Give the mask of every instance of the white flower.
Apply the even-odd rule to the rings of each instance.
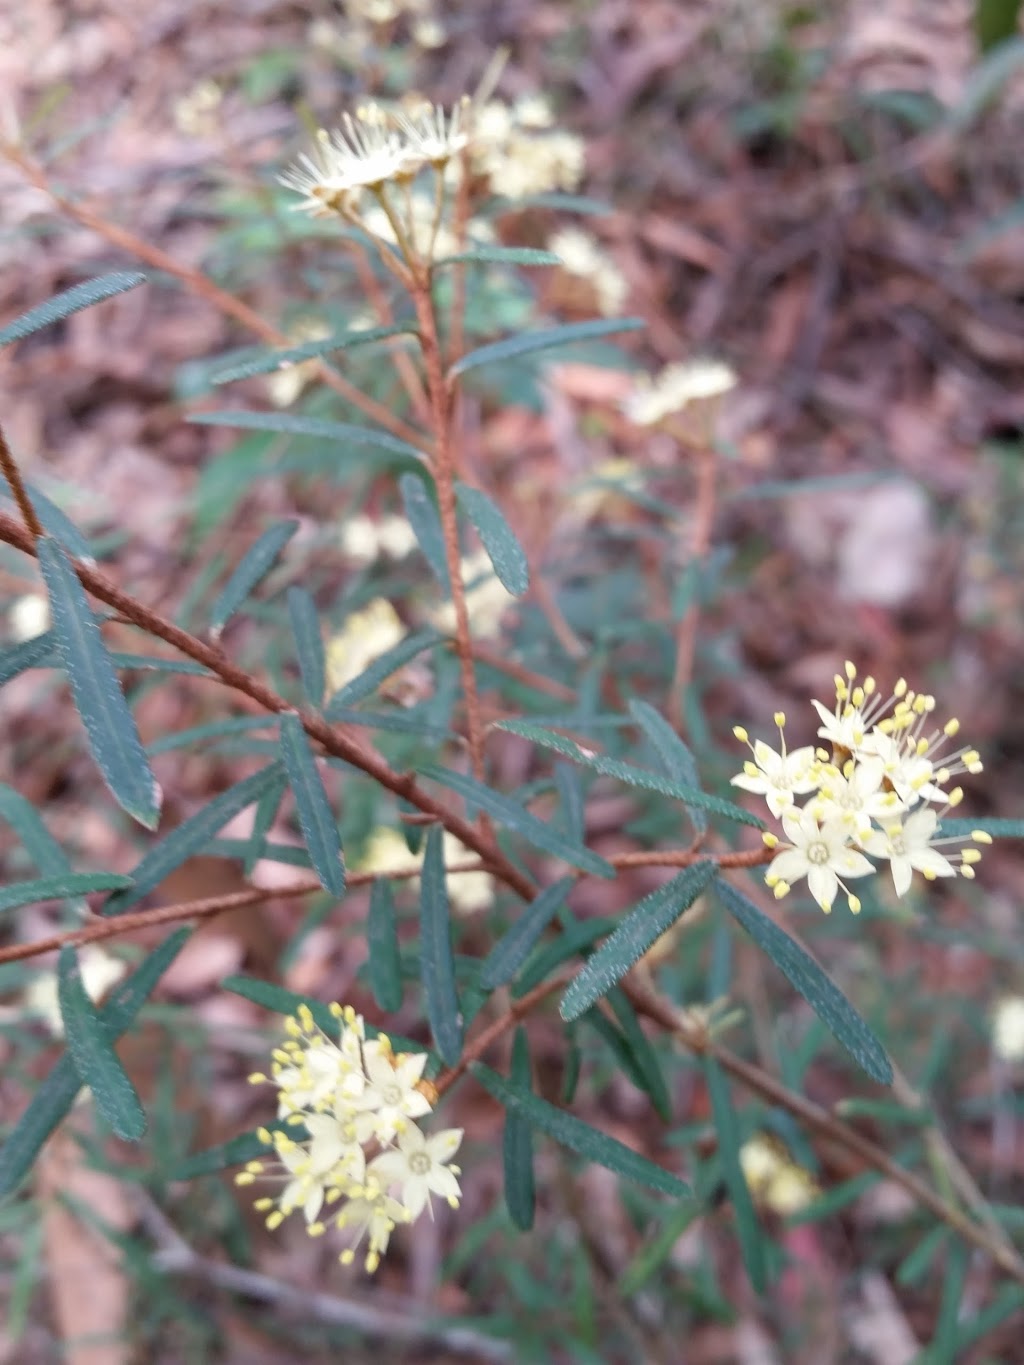
[[[777,896],[786,895],[794,882],[806,877],[811,894],[825,913],[830,912],[839,886],[844,888],[855,913],[859,908],[859,901],[846,888],[842,879],[870,875],[875,869],[867,858],[849,845],[850,832],[845,820],[829,820],[820,825],[809,810],[789,808],[782,812],[782,823],[791,844],[776,855],[767,869],[766,880]]]
[[[861,837],[860,843],[872,857],[890,861],[894,885],[898,897],[902,897],[910,886],[913,870],[920,871],[928,880],[956,875],[956,868],[931,845],[938,821],[938,814],[930,808],[922,808],[913,812],[902,821],[896,820]]]
[[[647,426],[657,425],[668,417],[681,412],[692,403],[716,399],[736,386],[737,378],[733,371],[723,363],[706,359],[697,359],[690,362],[669,365],[653,378],[641,376],[636,379],[633,392],[626,397],[621,406],[625,414],[636,425]]]
[[[389,181],[406,176],[414,167],[415,157],[393,126],[390,119],[378,105],[370,104],[351,114],[343,114],[341,128],[330,133],[323,129],[318,130],[316,148],[312,156],[301,154],[298,163],[279,179],[282,184],[304,196],[303,202],[296,207],[318,216],[334,212],[351,217],[361,192],[368,188],[378,188]]]
[[[50,626],[50,614],[48,598],[44,594],[30,593],[17,598],[7,611],[11,640],[18,643],[31,639],[45,632]]]
[[[362,1049],[364,1030],[362,1018],[349,1009],[335,1015],[339,1020],[339,1039],[337,1044],[318,1028],[308,1007],[302,1005],[295,1016],[284,1021],[288,1038],[273,1053],[272,1077],[279,1090],[279,1115],[284,1116],[302,1111],[318,1111],[332,1108],[339,1092],[356,1098],[363,1090]]]
[[[347,558],[357,565],[366,565],[374,562],[383,555],[396,560],[406,557],[418,545],[414,533],[406,518],[396,515],[388,515],[376,521],[364,513],[346,518],[341,530],[340,537],[341,547]]]
[[[869,832],[872,819],[890,819],[899,808],[900,802],[897,793],[883,789],[884,765],[879,758],[867,758],[860,761],[848,760],[842,772],[833,765],[823,765],[821,769],[821,782],[818,796],[810,805],[818,821],[833,818],[845,820],[854,836]]]
[[[380,827],[372,831],[355,870],[380,875],[422,868],[423,852],[412,853],[399,832],[387,827]],[[490,908],[494,904],[495,892],[493,876],[485,871],[470,871],[452,875],[447,882],[450,904],[456,913],[468,915]],[[451,833],[445,830],[442,842],[443,857],[446,867],[473,860],[477,856]],[[418,892],[419,878],[412,881],[413,890]]]
[[[431,1193],[444,1198],[452,1207],[456,1207],[461,1193],[457,1176],[458,1168],[450,1168],[448,1164],[461,1144],[463,1129],[443,1130],[428,1138],[412,1123],[398,1134],[397,1147],[386,1151],[372,1160],[368,1168],[368,1175],[378,1179],[385,1186],[397,1185],[401,1187],[400,1201],[413,1220],[429,1205]]]
[[[820,701],[812,699],[811,704],[816,710],[823,723],[817,732],[818,736],[829,741],[835,749],[845,750],[854,753],[858,752],[865,741],[867,734],[867,727],[864,716],[859,709],[851,705],[838,705],[835,711],[830,713]]]
[[[405,629],[391,602],[383,598],[376,598],[361,610],[353,613],[347,618],[340,632],[333,636],[328,643],[326,654],[328,690],[333,693],[363,673],[376,659],[399,643],[404,638]]]
[[[485,551],[481,550],[464,558],[461,563],[461,578],[466,587],[466,604],[472,634],[479,639],[492,639],[500,633],[503,616],[507,608],[517,600],[508,592],[494,573],[490,560]],[[437,629],[453,635],[456,627],[454,605],[449,601],[430,612],[430,621]]]
[[[365,1174],[365,1155],[359,1145],[345,1140],[340,1126],[331,1116],[313,1114],[304,1119],[313,1141],[305,1145],[291,1142],[284,1134],[271,1134],[279,1160],[290,1177],[277,1201],[277,1210],[282,1219],[300,1207],[308,1224],[315,1224],[323,1206],[333,1190],[342,1192],[360,1187]]]
[[[123,961],[112,956],[98,946],[88,944],[79,949],[78,960],[81,977],[87,996],[95,1003],[99,1003],[110,988],[124,976],[127,968]],[[45,971],[36,975],[25,989],[22,999],[23,1008],[29,1014],[41,1020],[55,1037],[63,1037],[64,1029],[60,1008],[57,975],[55,971]]]
[[[448,115],[441,106],[425,102],[410,113],[401,112],[396,115],[397,129],[414,156],[424,163],[440,167],[468,145],[469,134],[465,121],[466,112],[469,107],[469,97],[465,97],[455,104]]]
[[[609,255],[600,248],[594,238],[580,229],[568,227],[557,232],[548,243],[548,249],[560,258],[561,268],[568,273],[588,281],[592,288],[599,310],[608,317],[621,311],[627,292],[626,281]]]
[[[368,1083],[359,1101],[359,1108],[370,1113],[361,1115],[362,1119],[370,1118],[368,1140],[371,1135],[384,1144],[389,1143],[408,1126],[408,1120],[420,1117],[430,1112],[431,1102],[419,1087],[427,1059],[426,1053],[395,1055],[386,1039],[380,1038],[364,1045],[364,1063]]]
[[[369,1237],[369,1247],[365,1262],[365,1269],[373,1274],[388,1246],[391,1233],[397,1224],[411,1221],[411,1216],[402,1204],[373,1184],[369,1184],[360,1196],[354,1197],[344,1204],[334,1220],[336,1227],[351,1231],[353,1244],[338,1257],[342,1264],[350,1264],[354,1258],[355,1250],[364,1237]]]
[[[814,747],[805,746],[787,753],[784,734],[784,716],[777,712],[776,719],[780,737],[780,752],[776,751],[759,739],[751,747],[753,761],[747,761],[742,772],[731,779],[731,784],[754,794],[764,796],[769,809],[777,819],[785,809],[793,806],[795,795],[804,795],[817,790],[819,783]],[[749,745],[748,733],[740,727],[735,727],[734,734]]]
[[[996,1056],[1004,1061],[1013,1063],[1024,1061],[1024,996],[1005,996],[996,1001],[991,1013],[992,1047]]]

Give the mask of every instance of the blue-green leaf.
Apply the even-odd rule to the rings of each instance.
[[[71,557],[90,565],[95,565],[97,561],[88,542],[82,533],[64,512],[42,492],[31,485],[26,484],[25,489],[31,503],[45,531],[62,545]]]
[[[493,500],[480,490],[459,482],[456,486],[457,497],[478,533],[499,580],[511,595],[520,596],[528,590],[529,576],[527,558],[519,542],[500,509]]]
[[[599,319],[553,327],[542,331],[524,332],[478,348],[461,357],[450,369],[450,376],[455,377],[483,365],[515,359],[544,350],[561,347],[618,333],[643,330],[647,324],[640,318]]]
[[[378,1005],[384,1012],[393,1013],[400,1008],[403,995],[399,946],[391,882],[379,877],[372,884],[367,925],[368,967],[371,988]]]
[[[132,653],[120,651],[108,651],[111,661],[116,669],[123,670],[169,673],[188,676],[213,677],[211,670],[191,660]],[[151,751],[147,746],[147,753]]]
[[[304,436],[341,442],[349,445],[380,449],[391,453],[413,458],[421,462],[427,460],[424,452],[404,441],[385,432],[361,426],[289,413],[271,412],[225,411],[193,414],[188,419],[191,423],[235,427],[245,429],[270,431],[288,435]]]
[[[338,719],[337,712],[373,694],[387,678],[423,651],[432,648],[444,639],[443,635],[433,629],[426,629],[406,636],[394,646],[379,656],[359,675],[342,686],[330,699],[325,714],[328,720]]]
[[[399,487],[405,512],[420,547],[441,587],[447,593],[451,591],[447,565],[444,538],[438,510],[423,478],[411,473],[405,473],[399,480]]]
[[[699,776],[694,758],[688,747],[667,720],[646,702],[633,698],[629,707],[631,714],[640,726],[669,776],[675,781],[691,789],[700,789]],[[707,818],[702,808],[696,806],[689,812],[695,833],[704,834],[707,828]]]
[[[271,715],[252,716],[234,717],[189,728],[163,736],[147,746],[147,752],[152,756],[195,744],[207,739],[218,739],[257,730],[276,728],[277,718]]]
[[[0,651],[0,686],[33,667],[57,667],[60,661],[56,638],[52,629],[41,634]]]
[[[252,829],[248,840],[242,841],[244,862],[243,871],[246,878],[251,878],[256,865],[262,858],[267,857],[267,836],[274,822],[284,791],[288,787],[287,775],[282,773],[279,781],[263,792],[256,804]],[[289,847],[289,852],[302,855],[305,867],[310,865],[304,850]],[[207,853],[211,852],[218,841],[214,840],[207,847]]]
[[[442,830],[434,825],[428,832],[421,875],[420,918],[421,931],[420,962],[427,1016],[438,1052],[445,1065],[452,1066],[458,1062],[462,1049],[464,1029],[456,987],[449,904],[445,874]]]
[[[286,348],[260,352],[212,374],[209,381],[214,386],[273,372],[284,366],[322,357],[334,351],[348,349],[413,331],[411,326],[392,325],[369,328],[362,330],[343,331],[330,336]]]
[[[752,1285],[758,1293],[763,1293],[766,1286],[766,1274],[764,1238],[740,1162],[740,1138],[739,1127],[724,1074],[715,1058],[706,1056],[702,1059],[711,1105],[724,1181],[732,1202],[741,1252]]]
[[[860,1015],[814,959],[770,919],[749,899],[720,876],[715,882],[715,891],[727,910],[771,959],[808,1003],[837,1040],[868,1075],[883,1085],[891,1085],[893,1078],[892,1065],[881,1044]]]
[[[189,858],[202,852],[205,846],[226,823],[241,811],[261,798],[264,792],[279,782],[282,770],[280,762],[273,762],[227,790],[185,821],[145,854],[131,873],[133,885],[131,890],[116,894],[107,901],[102,910],[105,915],[121,915],[158,886],[173,871]]]
[[[236,1136],[222,1143],[195,1153],[184,1159],[172,1172],[170,1178],[179,1181],[191,1180],[210,1174],[217,1173],[232,1166],[259,1159],[268,1154],[269,1148],[259,1137],[256,1130]],[[295,1126],[287,1127],[280,1121],[265,1125],[269,1131],[285,1131],[294,1136]]]
[[[0,816],[14,831],[26,853],[41,873],[47,876],[73,876],[73,867],[65,851],[49,832],[33,804],[13,788],[0,783]],[[86,903],[79,897],[73,897],[68,906],[76,914],[86,913]]]
[[[528,1090],[509,1082],[483,1064],[475,1063],[471,1065],[472,1074],[506,1110],[520,1114],[532,1127],[544,1132],[558,1143],[630,1180],[673,1197],[689,1197],[691,1192],[686,1184],[675,1175],[645,1158],[611,1137],[541,1099]]]
[[[435,262],[435,269],[458,264],[549,266],[561,265],[561,258],[550,251],[532,248],[497,246],[490,245],[471,248]]]
[[[717,865],[713,860],[703,859],[680,873],[665,885],[652,892],[627,913],[617,929],[591,957],[570,984],[561,1001],[560,1013],[567,1022],[579,1017],[624,976],[656,940],[691,907],[714,877]]]
[[[315,708],[321,706],[325,689],[325,653],[317,609],[312,596],[304,587],[293,585],[287,590],[287,603],[305,697]]]
[[[535,1183],[534,1179],[532,1129],[521,1113],[510,1108],[506,1110],[503,1137],[503,1160],[505,1201],[513,1222],[523,1231],[529,1231],[533,1227],[535,1212]],[[525,1031],[520,1027],[514,1036],[511,1065],[511,1082],[521,1090],[531,1091],[530,1063]]]
[[[529,955],[575,883],[575,878],[564,877],[543,890],[523,912],[512,926],[494,946],[482,965],[480,975],[480,985],[487,990],[491,990],[512,980]]]
[[[568,763],[555,763],[554,776],[560,800],[563,820],[563,827],[568,837],[577,842],[584,843],[586,821],[584,797],[580,775],[576,769]]]
[[[10,1194],[29,1171],[38,1153],[53,1131],[72,1108],[82,1084],[71,1058],[65,1054],[36,1092],[22,1116],[15,1124],[0,1152],[0,1199]],[[189,937],[192,930],[183,927],[174,933],[145,959],[131,976],[116,986],[99,1014],[109,1043],[113,1044],[131,1025],[159,980]]]
[[[6,345],[62,320],[72,314],[110,297],[131,289],[145,282],[146,276],[137,272],[112,272],[72,287],[18,317],[0,331],[0,346]]]
[[[975,830],[986,833],[995,838],[1024,838],[1024,820],[1016,819],[984,818],[977,819],[963,818],[951,819],[947,817],[942,819],[937,833],[942,836],[955,837],[969,839]]]
[[[132,877],[108,873],[96,873],[76,874],[61,874],[0,887],[0,913],[28,904],[80,896],[93,892],[119,890],[132,887]]]
[[[280,553],[299,527],[298,520],[291,519],[274,525],[267,529],[248,550],[233,572],[211,608],[210,619],[211,632],[215,636],[219,635],[228,621],[272,568]]]
[[[335,896],[341,896],[345,889],[345,874],[339,830],[314,756],[300,718],[295,712],[281,715],[281,754],[295,800],[303,837],[315,871],[324,889]]]
[[[739,806],[644,769],[603,755],[586,752],[572,740],[529,721],[510,720],[498,722],[497,727],[536,743],[595,771],[646,790],[651,790],[680,801],[690,808],[701,808],[734,821],[764,829],[763,822]]]
[[[82,979],[76,949],[65,945],[60,951],[58,965],[58,994],[61,1016],[72,1062],[81,1081],[91,1090],[99,1112],[115,1134],[128,1141],[140,1141],[146,1129],[145,1114],[138,1096],[118,1058],[96,1007],[88,996]]]
[[[36,546],[49,597],[54,631],[70,683],[74,700],[85,727],[90,750],[111,793],[122,809],[149,829],[155,828],[159,820],[162,793],[151,771],[147,757],[84,590],[60,545],[50,537],[41,537]]]
[[[611,879],[616,875],[612,865],[590,850],[567,839],[550,825],[534,816],[517,802],[485,786],[467,775],[430,765],[420,768],[421,775],[439,783],[462,796],[467,803],[491,816],[503,826],[519,834],[535,847],[596,876]]]

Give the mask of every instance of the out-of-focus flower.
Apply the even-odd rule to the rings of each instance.
[[[1024,997],[1013,995],[1002,996],[995,1002],[991,1014],[991,1032],[993,1052],[1000,1060],[1011,1063],[1024,1062]]]
[[[466,587],[466,603],[472,635],[479,639],[493,639],[499,634],[504,613],[516,600],[504,587],[494,573],[490,560],[485,551],[481,550],[463,558],[461,565],[462,580]],[[454,605],[449,601],[434,609],[430,614],[431,623],[438,629],[452,635],[456,628]]]
[[[585,280],[592,290],[599,311],[609,317],[621,311],[627,292],[626,281],[609,255],[602,249],[591,235],[577,228],[569,227],[558,231],[548,242],[548,249],[560,258],[561,268],[568,274]]]
[[[776,1141],[763,1135],[756,1135],[740,1146],[740,1162],[746,1182],[755,1201],[782,1217],[799,1212],[809,1205],[818,1195],[820,1191],[812,1175],[794,1162]]]
[[[217,112],[223,100],[223,90],[214,80],[208,79],[199,82],[184,96],[174,103],[173,110],[175,124],[182,133],[191,137],[210,137],[216,132],[218,125]]]
[[[947,788],[955,774],[981,772],[981,760],[975,749],[947,747],[960,728],[956,719],[929,731],[935,698],[912,692],[902,678],[889,698],[879,698],[873,677],[857,683],[854,664],[847,662],[844,675],[837,675],[835,708],[811,701],[822,723],[817,734],[831,743],[831,751],[806,747],[787,753],[783,732],[785,716],[775,715],[781,741],[779,753],[757,740],[752,749],[754,758],[731,783],[764,797],[772,816],[781,817],[788,844],[769,833],[762,836],[768,848],[779,849],[765,874],[777,897],[787,895],[794,881],[806,878],[810,892],[827,913],[840,887],[846,892],[851,910],[856,914],[861,903],[843,881],[876,871],[869,858],[889,863],[897,897],[905,895],[917,870],[928,880],[957,875],[972,878],[981,853],[959,836],[941,836],[940,820],[962,800],[962,788]],[[975,829],[968,838],[972,844],[991,844],[991,835]],[[746,730],[736,726],[736,737],[750,745]],[[802,795],[810,798],[802,808],[795,803]],[[954,851],[939,852],[939,846],[957,845]]]
[[[301,1210],[310,1236],[323,1235],[329,1222],[346,1234],[349,1244],[339,1256],[343,1264],[352,1262],[358,1243],[368,1239],[365,1269],[375,1271],[397,1224],[413,1221],[429,1204],[430,1193],[437,1193],[456,1207],[460,1196],[458,1169],[449,1164],[461,1140],[461,1130],[444,1130],[427,1138],[413,1121],[432,1111],[438,1091],[422,1077],[427,1054],[396,1054],[385,1034],[367,1041],[364,1021],[351,1007],[329,1006],[336,1025],[336,1039],[318,1025],[309,1006],[303,1004],[285,1023],[285,1041],[274,1051],[270,1076],[258,1072],[249,1078],[253,1084],[274,1083],[278,1092],[278,1112],[295,1131],[263,1128],[257,1134],[274,1155],[249,1162],[235,1180],[240,1187],[271,1179],[282,1187],[276,1196],[260,1196],[255,1205],[273,1231],[292,1213]]]
[[[656,426],[681,413],[692,404],[717,399],[737,385],[736,375],[727,365],[716,361],[700,359],[691,362],[668,365],[656,377],[640,376],[635,382],[634,391],[623,400],[623,411],[631,421],[640,426]]]
[[[283,408],[291,406],[315,377],[318,363],[315,358],[284,365],[267,377],[266,386],[269,399],[276,407]],[[289,341],[296,345],[307,342],[323,340],[331,334],[329,326],[319,320],[309,319],[298,322],[289,329]]]
[[[351,614],[346,620],[341,630],[329,640],[326,652],[326,666],[328,690],[333,693],[360,675],[378,658],[399,643],[406,632],[392,604],[384,598],[376,598],[364,608]]]
[[[556,190],[573,191],[579,186],[585,167],[585,146],[573,133],[553,127],[549,106],[540,97],[527,97],[511,107],[495,99],[474,111],[471,127],[470,156],[474,173],[486,180],[492,192],[513,200]]]
[[[398,831],[388,827],[379,827],[372,831],[354,870],[378,875],[393,872],[418,871],[422,866],[423,854],[412,852]],[[447,886],[450,905],[456,914],[469,915],[488,909],[495,903],[494,877],[484,871],[466,871],[449,876]],[[446,868],[475,860],[476,855],[446,830],[442,840],[442,851]],[[413,889],[418,891],[419,882],[417,877],[413,882]]]
[[[35,637],[49,629],[50,623],[49,601],[45,595],[37,593],[28,593],[15,600],[9,608],[7,613],[11,640],[19,643]]]
[[[403,559],[417,547],[415,534],[406,518],[396,515],[388,515],[376,520],[363,513],[346,519],[341,529],[340,536],[341,547],[347,558],[357,565],[366,565],[374,562],[382,556],[397,560]]]
[[[78,957],[80,973],[86,993],[94,1003],[99,1003],[110,988],[123,978],[127,969],[123,961],[112,956],[98,946],[86,944],[79,949]],[[23,1008],[25,1013],[42,1021],[55,1037],[63,1036],[64,1031],[59,1002],[57,973],[49,970],[38,973],[23,992]]]

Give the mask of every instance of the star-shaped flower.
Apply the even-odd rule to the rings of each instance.
[[[791,845],[782,849],[771,862],[766,873],[766,882],[774,889],[777,896],[785,895],[794,882],[806,877],[811,894],[826,913],[830,911],[839,887],[846,891],[853,911],[859,910],[859,902],[846,888],[842,879],[869,875],[876,870],[865,856],[850,845],[850,828],[844,819],[831,819],[821,824],[807,808],[785,810],[782,815],[782,822]]]

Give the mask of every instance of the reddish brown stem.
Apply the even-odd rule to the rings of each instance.
[[[22,480],[19,468],[8,445],[2,429],[0,429],[0,469],[9,486],[27,529],[34,539],[44,536],[44,530]]]
[[[693,536],[690,552],[690,563],[695,573],[699,571],[710,550],[716,502],[716,459],[713,451],[706,448],[684,448],[694,461],[696,482],[695,516]],[[695,584],[693,597],[677,627],[675,667],[668,700],[667,715],[670,722],[679,732],[684,729],[685,695],[692,678],[696,641],[701,612],[699,584]]]

